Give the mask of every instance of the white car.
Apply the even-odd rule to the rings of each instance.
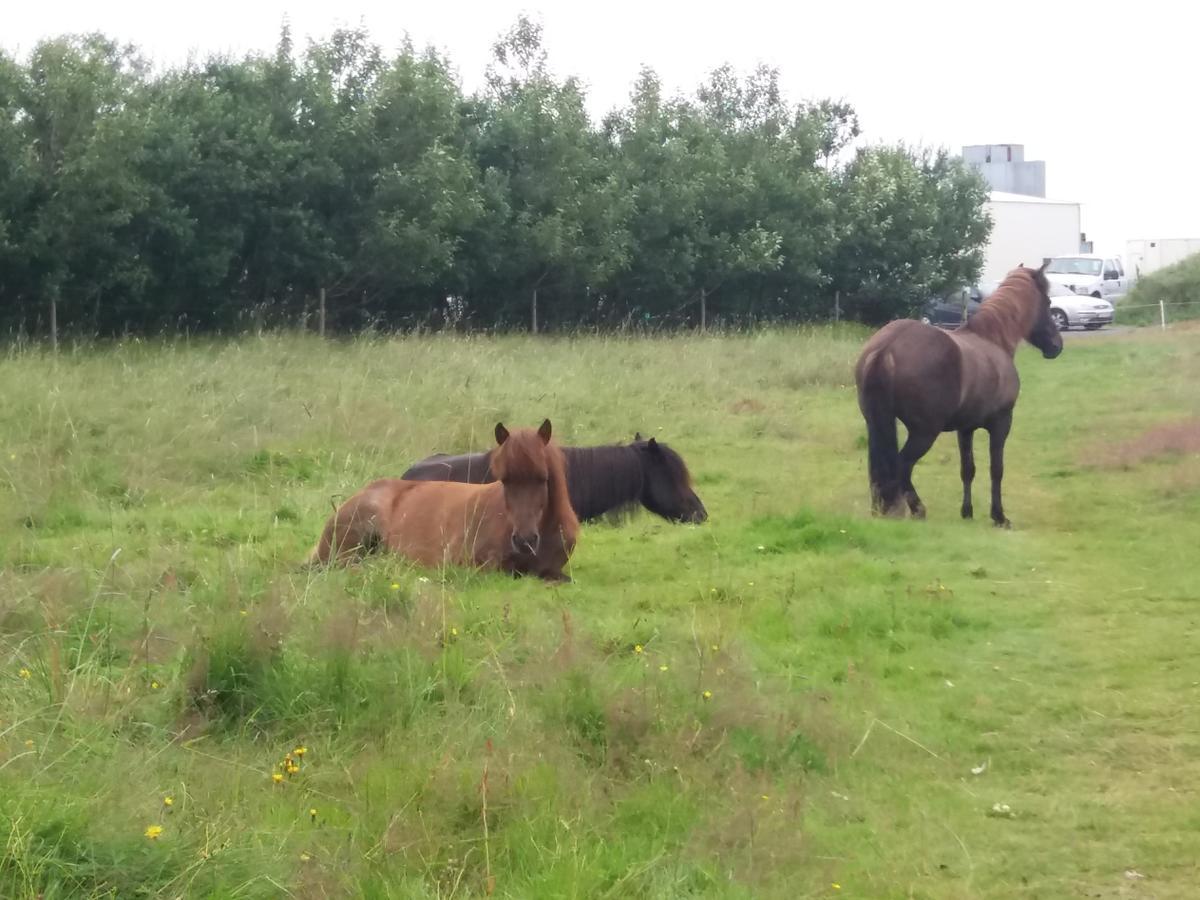
[[[1052,257],[1044,270],[1047,279],[1068,289],[1075,294],[1100,298],[1115,299],[1125,293],[1129,285],[1120,258],[1089,254]]]
[[[1112,322],[1114,317],[1114,307],[1108,300],[1085,294],[1080,294],[1051,281],[1049,293],[1051,303],[1050,316],[1055,325],[1062,331],[1074,326],[1081,326],[1089,330],[1094,330]]]

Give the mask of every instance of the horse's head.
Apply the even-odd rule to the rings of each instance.
[[[1049,283],[1044,272],[1047,263],[1038,268],[1022,267],[1021,269],[1031,279],[1036,295],[1033,301],[1037,305],[1031,328],[1025,339],[1042,352],[1045,358],[1052,359],[1056,357],[1062,352],[1063,344],[1061,333],[1051,318],[1050,311]]]
[[[495,434],[498,446],[491,456],[490,467],[497,480],[502,483],[507,517],[512,530],[510,540],[513,550],[519,554],[537,555],[540,544],[541,526],[550,501],[551,453],[549,446],[551,435],[551,423],[547,418],[537,430],[526,428],[509,432],[502,423],[496,423]]]
[[[643,482],[642,504],[652,512],[669,520],[680,522],[699,523],[707,520],[707,511],[692,487],[690,475],[686,465],[679,454],[653,437],[643,441],[639,432],[635,437],[634,446],[642,462]]]

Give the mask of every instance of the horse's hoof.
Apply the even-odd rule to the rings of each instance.
[[[961,511],[961,517],[966,520],[973,519],[973,509],[968,507],[964,507]]]
[[[926,517],[926,510],[924,506],[919,506],[911,511],[912,518],[916,520],[924,520]]]
[[[1002,519],[994,520],[994,526],[998,528],[1006,529],[1011,530],[1013,526],[1010,520],[1006,518]]]

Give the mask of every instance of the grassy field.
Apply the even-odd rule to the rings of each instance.
[[[1200,415],[1200,331],[1071,337],[1059,361],[1020,351],[1024,389],[1007,455],[1006,508],[1016,528],[997,532],[986,519],[986,462],[976,483],[977,521],[959,521],[957,450],[943,437],[916,471],[928,521],[877,521],[868,515],[864,439],[850,371],[864,332],[817,330],[716,337],[551,339],[432,337],[327,343],[291,335],[217,343],[136,343],[51,356],[12,351],[0,363],[0,896],[8,897],[765,897],[944,898],[1195,897],[1200,880],[1200,578],[1200,461],[1194,424]],[[584,528],[567,587],[458,571],[420,571],[383,557],[354,570],[311,573],[298,568],[336,497],[433,451],[488,447],[493,422],[534,426],[547,415],[564,443],[596,443],[652,433],[684,453],[712,518],[703,526],[674,526],[650,516]]]

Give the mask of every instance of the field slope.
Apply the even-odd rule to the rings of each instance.
[[[1056,362],[1022,350],[1023,393],[1007,455],[1006,506],[1015,530],[959,520],[955,443],[943,437],[916,471],[928,521],[877,521],[868,516],[863,439],[850,370],[864,332],[816,330],[657,339],[422,337],[323,343],[294,335],[174,344],[132,342],[51,356],[11,350],[0,365],[0,897],[784,897],[933,898],[1194,897],[1200,878],[1200,663],[1200,457],[1200,348],[1195,331],[1072,338]],[[684,453],[712,517],[704,526],[673,526],[649,515],[584,528],[567,587],[454,571],[419,571],[385,558],[352,570],[313,574],[297,568],[335,499],[430,452],[487,447],[494,421],[533,426],[547,415],[561,441],[586,444],[652,434]],[[975,508],[986,511],[987,477],[979,477]]]

